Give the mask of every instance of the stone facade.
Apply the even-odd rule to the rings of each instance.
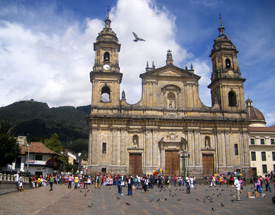
[[[209,86],[212,98],[212,107],[205,106],[200,100],[198,89],[200,76],[195,74],[193,67],[180,68],[174,65],[171,50],[167,52],[166,65],[160,68],[146,66],[146,72],[140,75],[142,82],[142,98],[137,104],[131,105],[127,103],[124,90],[120,100],[120,84],[122,80],[122,74],[119,69],[119,57],[120,45],[117,37],[111,27],[111,21],[108,14],[104,28],[99,34],[94,44],[95,60],[93,70],[90,74],[92,86],[92,99],[90,116],[86,119],[90,126],[89,141],[89,150],[88,169],[89,173],[101,172],[130,174],[147,174],[157,167],[161,167],[166,175],[181,175],[183,170],[183,160],[177,154],[183,151],[190,156],[184,161],[188,174],[199,176],[206,176],[219,172],[239,171],[245,174],[250,174],[250,162],[248,128],[249,122],[245,105],[243,82],[246,80],[242,78],[237,62],[237,49],[224,33],[224,28],[220,22],[219,35],[215,41],[210,56],[212,60],[213,70]]]

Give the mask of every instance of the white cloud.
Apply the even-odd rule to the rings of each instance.
[[[167,50],[172,50],[175,66],[192,55],[190,54],[175,42],[176,34],[175,17],[170,14],[166,9],[161,10],[156,7],[153,1],[139,0],[120,0],[115,8],[111,12],[110,17],[112,21],[112,29],[116,32],[121,44],[120,63],[121,71],[123,74],[123,80],[121,86],[121,91],[125,89],[127,101],[132,104],[138,102],[141,97],[141,81],[139,77],[140,74],[145,72],[145,68],[148,60],[149,66],[151,66],[153,61],[156,67],[161,67],[165,65]],[[146,42],[133,42],[134,37],[132,33],[133,31],[146,40]]]

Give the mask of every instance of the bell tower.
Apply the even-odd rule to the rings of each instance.
[[[221,110],[230,111],[245,111],[244,89],[243,84],[245,79],[241,78],[241,73],[239,67],[237,63],[237,54],[238,52],[236,48],[229,38],[225,35],[224,30],[226,29],[222,26],[221,15],[220,17],[219,36],[214,42],[213,48],[210,55],[212,62],[212,67],[211,82],[208,88],[210,88],[211,92],[212,106],[218,106]]]
[[[120,45],[117,37],[115,33],[111,27],[111,21],[109,18],[109,9],[107,12],[107,17],[105,20],[105,26],[101,32],[98,35],[94,44],[95,58],[93,69],[90,73],[90,80],[92,84],[92,101],[91,103],[92,107],[114,107],[119,106],[120,102],[120,85],[122,78],[122,73],[120,73],[119,62],[119,57]]]

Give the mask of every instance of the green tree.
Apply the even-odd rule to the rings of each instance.
[[[61,150],[62,152],[62,148],[61,141],[59,139],[58,133],[57,135],[56,133],[52,135],[49,139],[45,139],[45,143],[44,141],[45,146],[46,146],[50,149],[54,151],[59,154],[60,154]]]
[[[10,164],[15,161],[15,160],[20,153],[20,150],[15,138],[12,135],[12,128],[10,128],[8,120],[5,119],[1,121],[0,126],[0,150],[1,154],[0,159],[0,168],[2,168],[6,166],[8,164]]]

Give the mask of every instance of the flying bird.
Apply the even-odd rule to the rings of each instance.
[[[136,42],[141,41],[145,41],[145,40],[139,37],[138,37],[136,33],[132,32],[135,38],[133,41]]]

